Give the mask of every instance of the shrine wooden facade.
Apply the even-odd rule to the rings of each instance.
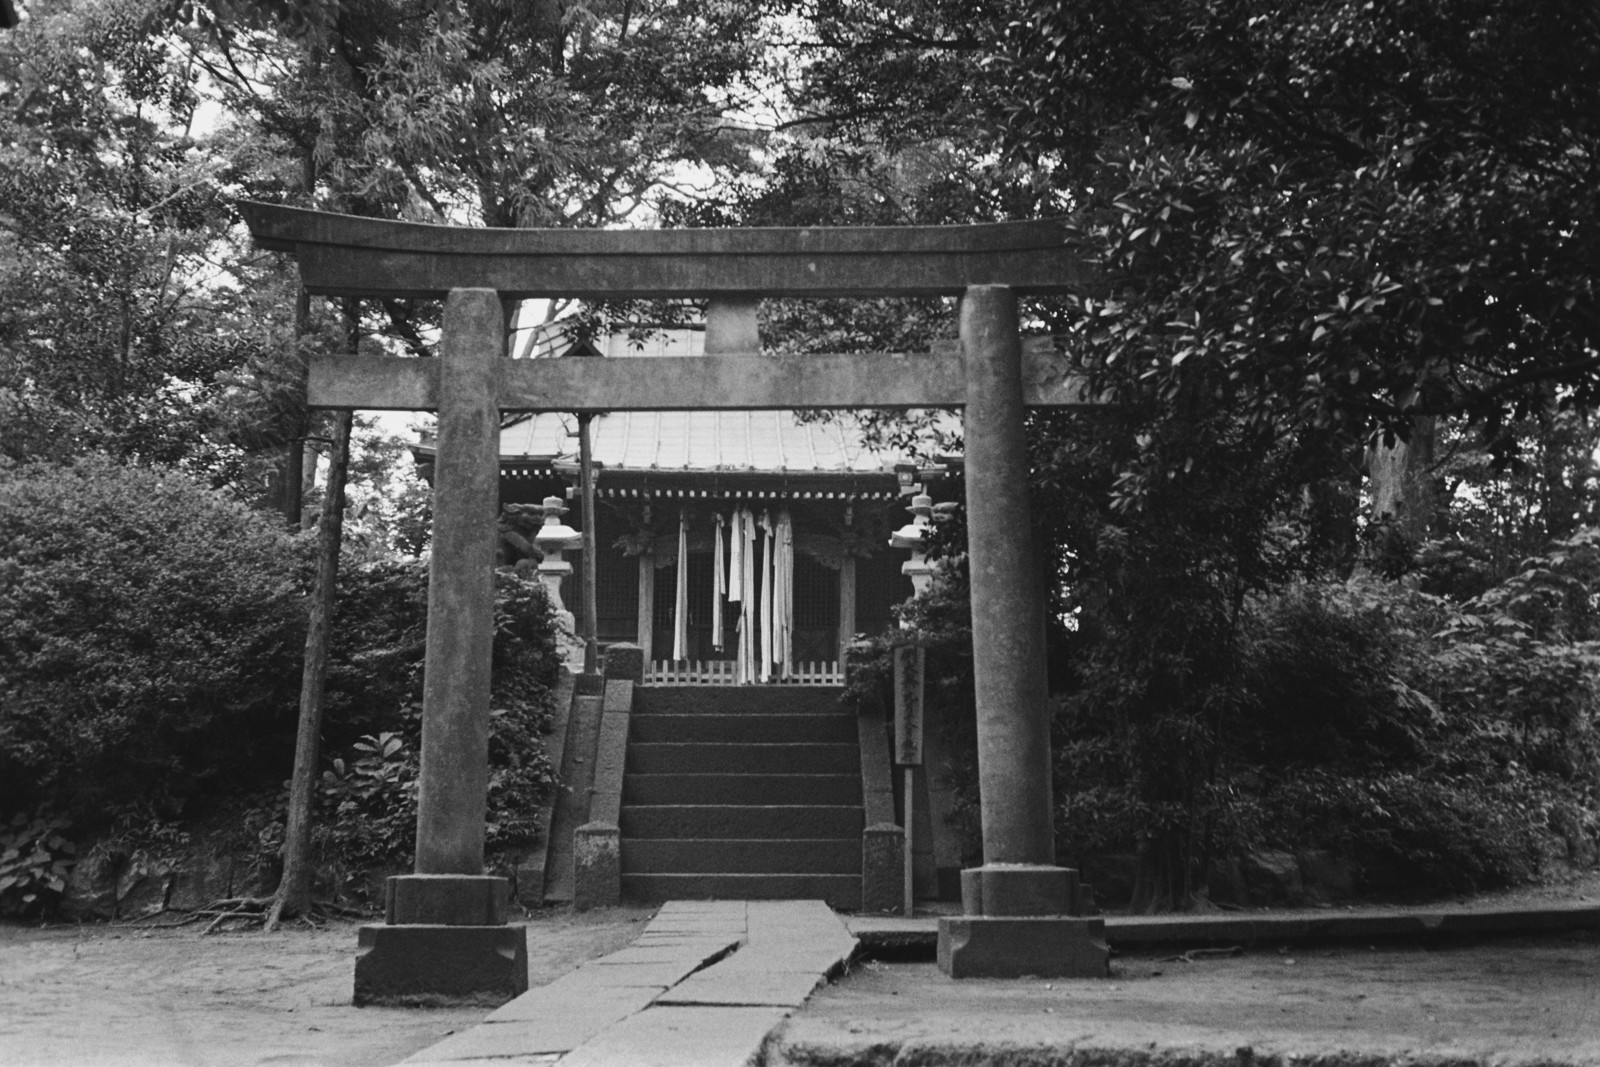
[[[787,411],[625,411],[596,415],[590,425],[596,470],[596,633],[601,645],[627,641],[641,645],[652,682],[734,684],[744,680],[837,685],[842,679],[845,647],[856,635],[878,633],[893,623],[892,609],[914,591],[903,569],[908,553],[889,547],[890,532],[905,523],[910,484],[926,484],[943,473],[937,465],[916,468],[911,457],[869,446],[849,419],[804,420]],[[715,571],[727,573],[729,520],[741,509],[774,520],[786,515],[793,529],[792,567],[783,577],[790,616],[782,664],[763,673],[758,665],[741,679],[738,665],[738,619],[756,614],[727,599]],[[578,478],[575,417],[546,411],[512,418],[500,432],[500,501],[503,508],[519,512],[524,535],[536,528],[545,499],[574,497]],[[703,355],[703,330],[683,327],[652,333],[643,344],[620,335],[602,340],[600,356],[622,359]],[[525,358],[562,358],[567,347],[557,330],[543,329],[513,352]],[[574,575],[558,587],[564,604],[581,627],[584,611]],[[677,649],[679,566],[684,573],[684,648]],[[430,464],[434,449],[426,443],[415,450],[420,463]],[[581,509],[573,506],[563,518],[581,530]],[[685,537],[686,563],[678,558],[680,523]]]

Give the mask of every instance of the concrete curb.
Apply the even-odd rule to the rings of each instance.
[[[1236,1051],[1198,1049],[1191,1047],[1143,1049],[1081,1045],[996,1045],[974,1040],[964,1044],[907,1042],[903,1044],[880,1042],[848,1048],[826,1045],[780,1044],[773,1048],[761,1067],[973,1067],[980,1064],[984,1067],[1511,1067],[1519,1063],[1498,1054],[1478,1056],[1418,1053],[1413,1051],[1382,1053],[1337,1050],[1314,1056],[1260,1052],[1244,1046]],[[1519,1067],[1589,1067],[1581,1062],[1540,1059],[1521,1062]]]
[[[1391,909],[1356,912],[1323,911],[1213,915],[1105,916],[1105,937],[1114,949],[1126,951],[1169,945],[1245,945],[1265,943],[1352,942],[1529,936],[1600,929],[1600,905],[1586,903],[1529,908]],[[932,960],[937,947],[937,917],[907,918],[858,916],[846,919],[847,928],[859,939],[863,953]]]

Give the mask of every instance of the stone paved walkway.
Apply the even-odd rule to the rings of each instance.
[[[532,989],[496,1011],[482,1024],[422,1050],[404,1062],[410,1067],[511,1067],[558,1063],[565,1067],[740,1067],[757,1061],[768,1035],[829,977],[840,972],[856,947],[855,939],[822,901],[682,901],[665,904],[633,945],[586,964],[546,986]]]

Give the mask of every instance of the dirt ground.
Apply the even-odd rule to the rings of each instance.
[[[1560,1062],[1600,1062],[1600,940],[1579,938],[1440,951],[1352,946],[1177,963],[1150,956],[1120,959],[1117,979],[1076,990],[1037,982],[949,983],[930,965],[863,964],[842,982],[819,993],[789,1025],[787,1047],[842,1050],[872,1037],[878,1048],[903,1048],[922,1039],[992,1038],[1108,1034],[1084,1023],[1122,1020],[1120,1033],[1151,1041],[1294,1047],[1300,1034],[1319,1046],[1418,1047],[1509,1026],[1499,1048],[1519,1048],[1514,1027],[1526,1026],[1525,1048],[1547,1050]],[[0,923],[0,1065],[10,1067],[252,1067],[256,1065],[359,1067],[393,1064],[452,1032],[481,1022],[486,1009],[357,1009],[350,1005],[357,923],[342,922],[311,929],[201,935],[197,925],[156,931],[140,925],[28,926]],[[538,985],[631,942],[653,912],[646,908],[582,913],[552,908],[528,919],[531,984]],[[1474,899],[1471,903],[1528,906],[1557,901],[1600,900],[1600,872],[1578,879]]]
[[[1131,1067],[1168,1061],[1175,1052],[1186,1064],[1315,1061],[1369,1066],[1376,1062],[1483,1064],[1600,1064],[1600,938],[1585,932],[1566,937],[1498,942],[1448,948],[1350,946],[1258,951],[1186,961],[1151,954],[1116,959],[1112,979],[949,981],[932,963],[896,964],[868,962],[812,998],[781,1030],[772,1062],[799,1067],[851,1065],[1040,1064],[1083,1062],[1081,1052],[1098,1050],[1089,1061]]]
[[[769,1050],[769,1067],[883,1067],[987,1064],[991,1067],[1030,1067],[1097,1062],[1119,1067],[1315,1063],[1330,1067],[1372,1067],[1376,1064],[1600,1065],[1600,934],[1584,929],[1559,936],[1438,945],[1366,944],[1255,946],[1238,954],[1197,952],[1182,960],[1178,949],[1120,955],[1113,960],[1111,979],[949,981],[930,963],[863,962],[838,982],[819,992],[778,1032]],[[1517,908],[1600,901],[1600,871],[1434,905]]]
[[[134,925],[30,926],[0,924],[0,1063],[12,1067],[365,1067],[392,1064],[455,1031],[481,1022],[488,1009],[354,1008],[351,1003],[357,922],[338,922],[320,927],[202,935],[198,926],[153,930]],[[652,913],[649,909],[613,909],[579,914],[566,910],[544,910],[527,921],[531,983],[543,985],[588,959],[609,953],[632,941]]]

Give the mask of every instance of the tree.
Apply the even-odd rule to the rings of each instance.
[[[1503,429],[1527,415],[1549,421],[1561,407],[1586,408],[1596,397],[1596,220],[1592,188],[1600,137],[1594,70],[1600,47],[1594,13],[1561,4],[1326,3],[1286,12],[1274,4],[1031,4],[1007,28],[1005,65],[1016,95],[1008,111],[1011,150],[1054,158],[1083,176],[1081,247],[1107,269],[1108,290],[1069,308],[1070,330],[1095,380],[1151,415],[1114,491],[1133,528],[1175,484],[1203,485],[1219,472],[1206,455],[1215,432],[1174,438],[1171,430],[1205,407],[1255,429],[1260,446],[1234,459],[1234,472],[1256,472],[1288,443],[1326,440],[1330,458],[1365,440],[1399,467],[1401,537],[1414,549],[1431,525],[1434,470],[1424,468],[1433,417],[1454,416],[1478,425],[1491,458],[1507,465],[1520,441]],[[1191,676],[1158,712],[1163,723],[1194,722],[1180,710],[1204,693]],[[1154,654],[1159,629],[1148,621],[1127,635]],[[1164,873],[1170,895],[1182,897],[1181,871]],[[1175,595],[1168,610],[1190,612],[1193,602]],[[1214,745],[1221,723],[1198,735]]]
[[[1090,366],[1156,391],[1204,376],[1214,401],[1294,430],[1335,426],[1362,436],[1372,427],[1405,436],[1412,417],[1460,414],[1481,425],[1501,460],[1513,442],[1496,431],[1522,413],[1593,404],[1600,386],[1600,324],[1595,301],[1600,225],[1592,190],[1600,167],[1600,15],[1582,5],[1488,1],[1323,2],[1289,11],[1269,3],[1065,4],[1041,0],[1026,4],[1006,30],[1008,144],[1013,152],[1056,159],[1074,171],[1084,187],[1084,248],[1105,262],[1112,291],[1081,306],[1082,339]]]
[[[281,880],[263,926],[268,933],[276,929],[283,915],[303,915],[310,909],[313,871],[310,854],[312,810],[315,802],[321,746],[324,691],[328,667],[330,632],[337,582],[344,513],[342,498],[345,486],[353,413],[345,410],[336,415],[327,482],[318,525],[318,554],[302,664],[302,677],[294,766],[290,781]]]
[[[10,456],[66,459],[92,452],[188,466],[217,482],[240,480],[241,451],[229,438],[226,396],[234,369],[259,360],[273,347],[269,317],[257,316],[225,267],[233,252],[226,233],[229,219],[217,178],[223,159],[194,125],[199,99],[196,70],[163,39],[159,5],[144,0],[110,0],[92,4],[37,4],[26,24],[0,39],[0,279],[9,296],[0,315],[0,452]]]
[[[944,132],[978,158],[1005,158],[1051,194],[1035,201],[1073,214],[1075,247],[1102,267],[1103,289],[1033,308],[1117,409],[1094,422],[1037,416],[1032,423],[1038,514],[1072,583],[1064,605],[1081,610],[1075,685],[1128,738],[1148,831],[1141,904],[1185,903],[1203,858],[1207,785],[1229,709],[1238,703],[1241,607],[1296,574],[1351,566],[1365,445],[1381,455],[1425,444],[1433,418],[1474,423],[1493,462],[1510,464],[1520,440],[1506,430],[1523,417],[1547,422],[1592,403],[1600,378],[1595,329],[1597,99],[1596,15],[1562,3],[1327,2],[1293,8],[1251,0],[1168,4],[991,0],[982,4],[835,2],[804,5],[817,29],[797,123],[875,145],[931,144]],[[1405,512],[1428,530],[1436,471],[1414,447]]]
[[[302,164],[298,175],[268,169],[255,183],[254,195],[317,200],[355,214],[498,226],[603,224],[633,215],[681,164],[738,165],[738,141],[721,122],[753,68],[761,21],[757,9],[725,4],[604,4],[578,8],[485,2],[454,6],[398,0],[370,0],[336,6],[314,3],[279,5],[293,15],[287,40],[261,17],[265,6],[218,3],[200,11],[191,51],[238,109],[252,116],[257,145],[290,145]],[[319,591],[308,638],[285,870],[267,926],[307,908],[311,796],[318,746],[325,633],[336,566],[349,421],[338,431],[323,514]],[[430,356],[439,307],[429,302],[383,301],[377,331],[420,356]],[[352,348],[359,343],[360,323],[352,317]]]

